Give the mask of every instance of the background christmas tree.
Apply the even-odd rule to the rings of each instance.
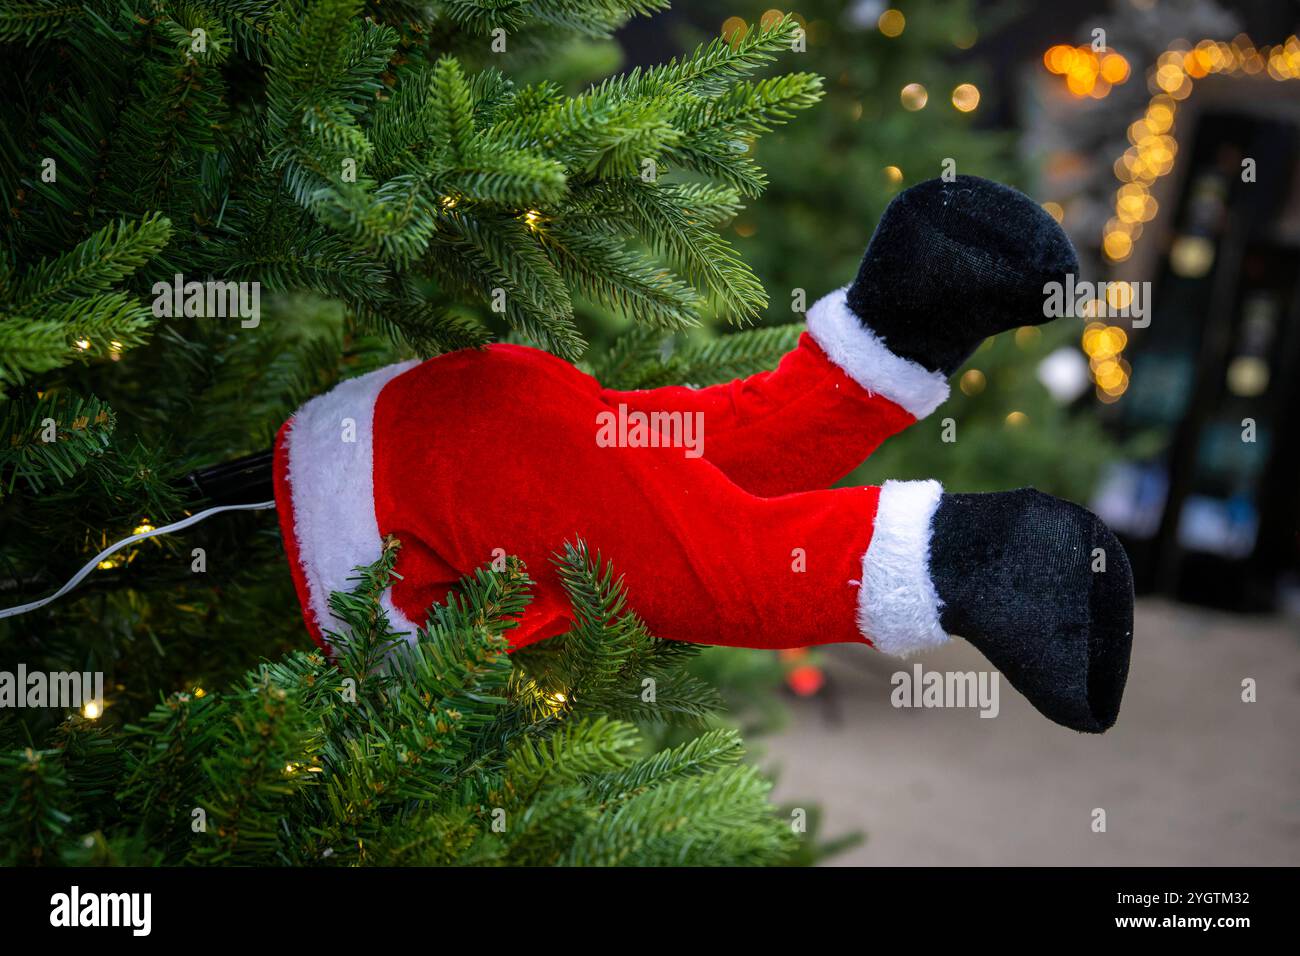
[[[1035,197],[1036,157],[1017,152],[1014,133],[980,121],[996,105],[986,101],[988,63],[978,56],[980,41],[1003,25],[1006,14],[977,9],[969,0],[890,4],[877,0],[811,0],[798,6],[798,21],[807,27],[810,65],[826,77],[826,99],[810,116],[763,139],[754,149],[771,182],[762,202],[747,207],[728,227],[737,247],[762,278],[772,298],[761,322],[781,325],[803,317],[792,309],[797,289],[806,292],[806,303],[852,280],[874,225],[891,199],[906,187],[950,172],[981,176],[1017,186]],[[955,380],[952,398],[937,414],[884,444],[846,483],[877,484],[886,479],[936,478],[959,491],[990,491],[1030,485],[1086,504],[1103,464],[1116,452],[1091,415],[1080,415],[1050,393],[1038,376],[1040,363],[1059,348],[1077,349],[1083,325],[1066,321],[989,340]],[[780,15],[767,3],[692,5],[690,14],[698,32],[718,28],[730,36],[744,31],[744,23]]]
[[[296,405],[340,380],[394,361],[512,336],[587,363],[611,382],[721,380],[770,364],[792,330],[756,330],[661,351],[660,339],[709,315],[748,322],[768,304],[762,284],[717,229],[764,186],[751,143],[820,97],[820,80],[809,72],[746,78],[796,43],[800,28],[789,18],[575,93],[559,85],[610,61],[606,36],[629,16],[662,7],[656,0],[450,0],[430,5],[361,2],[26,2],[0,3],[6,100],[0,132],[0,185],[5,221],[0,277],[0,594],[6,607],[46,595],[107,543],[197,510],[185,474],[263,448]],[[717,696],[683,667],[695,649],[654,639],[625,605],[615,576],[580,542],[555,542],[576,615],[574,631],[525,654],[503,654],[511,619],[528,601],[526,568],[485,569],[433,613],[419,644],[380,669],[393,644],[377,603],[399,543],[335,602],[337,666],[300,650],[304,638],[273,517],[264,512],[223,514],[178,536],[147,540],[107,559],[74,595],[25,617],[0,620],[0,661],[6,669],[106,672],[107,710],[68,715],[52,710],[0,710],[0,842],[8,862],[245,863],[761,863],[794,859],[801,852],[730,731],[712,728],[657,752],[637,722],[707,723]],[[160,318],[151,302],[156,283],[184,279],[260,283],[258,322],[199,315]],[[587,352],[590,318],[615,312],[638,324],[610,348]]]

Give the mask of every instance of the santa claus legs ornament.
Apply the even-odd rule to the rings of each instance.
[[[987,494],[949,494],[935,481],[886,482],[882,487],[831,487],[890,437],[934,412],[949,395],[947,380],[986,337],[1012,327],[1044,322],[1043,286],[1076,270],[1077,258],[1057,223],[1027,197],[992,182],[960,176],[907,189],[886,210],[853,284],[824,296],[808,312],[806,333],[775,370],[716,387],[615,391],[546,351],[502,344],[396,365],[350,380],[303,406],[281,429],[274,453],[276,496],[286,547],[309,631],[323,645],[330,591],[348,590],[355,568],[377,561],[386,535],[403,544],[385,607],[395,628],[412,634],[460,578],[503,552],[523,558],[537,583],[535,598],[511,638],[516,648],[564,632],[571,612],[550,557],[566,541],[582,538],[623,573],[631,604],[660,637],[707,644],[778,648],[856,641],[897,657],[935,648],[957,633],[975,645],[1045,716],[1080,731],[1101,732],[1115,722],[1127,673],[1132,631],[1132,580],[1124,550],[1105,525],[1081,507],[1029,489]]]

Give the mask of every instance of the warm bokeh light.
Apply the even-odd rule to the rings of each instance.
[[[1106,285],[1106,300],[1110,310],[1119,311],[1129,308],[1134,299],[1134,289],[1132,283],[1126,282],[1113,282]],[[1119,334],[1123,335],[1121,329]]]
[[[1122,223],[1129,224],[1148,222],[1154,218],[1158,211],[1158,203],[1149,193],[1146,186],[1139,182],[1132,182],[1124,185],[1118,190],[1116,198],[1116,216]]]
[[[1202,278],[1210,272],[1215,258],[1215,246],[1211,240],[1203,236],[1183,235],[1174,240],[1169,253],[1170,266],[1175,274],[1190,278]]]
[[[1063,222],[1064,216],[1064,210],[1061,204],[1051,201],[1041,203],[1043,209],[1055,220],[1059,223]]]
[[[1238,356],[1231,361],[1226,372],[1226,383],[1233,394],[1244,397],[1256,397],[1267,391],[1270,375],[1268,363],[1259,357],[1251,356]]]
[[[724,21],[721,28],[721,36],[731,44],[734,45],[744,38],[748,30],[748,26],[745,20],[738,16],[731,16]]]
[[[1131,71],[1127,59],[1117,52],[1108,51],[1100,55],[1088,45],[1073,47],[1061,43],[1051,47],[1044,53],[1043,62],[1048,71],[1064,77],[1067,90],[1077,97],[1103,98],[1110,93],[1113,86],[1127,82]]]
[[[1173,124],[1175,113],[1175,105],[1171,98],[1155,97],[1149,106],[1144,119],[1147,128],[1154,134],[1161,134],[1169,132]]]
[[[1091,357],[1097,350],[1098,335],[1106,328],[1105,324],[1100,322],[1089,322],[1085,327],[1081,340],[1081,346],[1086,354]]]
[[[1187,77],[1180,65],[1169,63],[1159,67],[1154,74],[1155,83],[1162,89],[1171,94],[1178,90],[1186,81]]]
[[[894,185],[898,185],[903,181],[904,175],[902,170],[898,166],[891,165],[884,167],[884,171],[887,181]]]
[[[1097,364],[1094,370],[1094,376],[1097,384],[1105,390],[1110,391],[1118,387],[1125,377],[1122,369],[1114,359],[1108,359]]]
[[[1074,48],[1066,45],[1059,44],[1051,47],[1044,54],[1044,64],[1049,71],[1055,74],[1062,75],[1068,73],[1076,57],[1076,52]]]
[[[1089,358],[1089,365],[1098,398],[1104,401],[1113,401],[1123,394],[1128,387],[1131,368],[1121,355],[1128,342],[1127,333],[1120,326],[1109,326],[1101,322],[1089,322],[1082,336],[1081,347]],[[1121,308],[1121,304],[1130,301],[1134,291],[1130,283],[1118,283],[1107,287],[1107,302],[1113,308]]]
[[[878,17],[877,26],[881,33],[887,37],[893,38],[902,34],[905,28],[906,20],[902,12],[896,9],[887,9]]]
[[[1022,326],[1015,331],[1014,336],[1014,340],[1017,346],[1024,349],[1030,348],[1041,340],[1042,336],[1041,330],[1035,326]]]
[[[1066,76],[1067,89],[1076,96],[1090,95],[1096,85],[1097,75],[1095,71],[1085,66],[1078,69],[1072,69]]]
[[[1133,244],[1132,238],[1126,233],[1118,231],[1114,231],[1106,234],[1103,239],[1103,250],[1107,258],[1113,262],[1120,262],[1129,258],[1132,252]]]
[[[909,83],[900,90],[900,99],[904,108],[910,111],[917,111],[925,107],[928,100],[928,94],[924,86],[918,83]]]
[[[1092,98],[1097,99],[1101,99],[1108,95],[1111,89],[1111,84],[1099,76],[1088,95]]]
[[[977,369],[969,369],[959,379],[959,387],[964,394],[970,396],[976,395],[985,390],[987,383],[985,374]]]
[[[971,112],[977,108],[980,100],[980,94],[978,88],[972,83],[963,83],[954,88],[952,96],[952,102],[955,108],[963,112]]]
[[[1100,76],[1110,84],[1119,84],[1124,82],[1128,79],[1130,72],[1128,61],[1120,54],[1112,52],[1104,55],[1100,60],[1099,69]]]
[[[1082,348],[1089,357],[1091,365],[1095,368],[1101,363],[1115,359],[1127,345],[1127,333],[1119,326],[1108,326],[1099,322],[1088,323],[1082,338]]]

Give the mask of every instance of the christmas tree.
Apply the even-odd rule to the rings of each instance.
[[[775,132],[755,147],[771,183],[763,201],[744,210],[729,226],[739,250],[762,277],[772,296],[762,322],[780,326],[802,318],[800,308],[853,278],[873,227],[892,198],[908,187],[936,177],[972,174],[1019,186],[1033,196],[1035,156],[1019,153],[1013,132],[979,120],[997,105],[989,102],[988,64],[978,56],[980,41],[1003,25],[1003,15],[962,0],[923,3],[811,0],[798,6],[799,21],[806,26],[812,61],[827,78],[826,99],[807,120]],[[1051,394],[1039,376],[1041,363],[1059,349],[1073,350],[1086,389],[1086,364],[1077,349],[1084,324],[1063,322],[989,340],[954,383],[953,396],[940,415],[888,441],[846,484],[877,484],[886,479],[936,478],[955,491],[990,491],[1028,485],[1086,503],[1103,464],[1115,456],[1115,448],[1091,415],[1080,414]],[[694,7],[696,21],[720,25],[728,35],[744,35],[747,19],[759,18],[770,4],[713,4],[706,14]]]
[[[12,607],[48,595],[105,545],[199,510],[188,473],[267,448],[278,425],[308,396],[384,364],[512,337],[586,363],[613,384],[721,380],[770,364],[792,339],[792,329],[750,330],[663,353],[660,340],[717,313],[741,324],[761,315],[768,299],[755,274],[717,230],[765,185],[752,144],[820,97],[820,79],[805,72],[751,78],[778,54],[803,48],[803,28],[785,16],[667,63],[571,92],[555,82],[630,16],[654,12],[659,0],[451,0],[430,4],[321,0],[4,1],[0,7],[6,101],[0,126],[0,193],[5,224],[0,283],[0,605]],[[528,601],[529,572],[513,560],[482,569],[433,610],[415,645],[396,642],[380,605],[400,542],[331,601],[330,659],[307,652],[277,530],[267,513],[232,512],[110,554],[74,593],[29,615],[0,619],[0,672],[104,672],[107,694],[72,714],[50,707],[0,709],[0,843],[8,863],[570,863],[767,863],[795,859],[801,848],[767,799],[768,783],[741,762],[737,734],[707,724],[717,696],[684,668],[694,649],[652,637],[627,604],[615,571],[578,541],[554,543],[576,622],[568,634],[507,656],[510,625]],[[589,353],[580,315],[616,311],[637,323],[609,349]],[[643,721],[704,728],[673,747],[655,749]]]

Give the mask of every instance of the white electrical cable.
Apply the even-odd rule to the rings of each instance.
[[[60,598],[75,588],[104,559],[132,543],[151,537],[181,530],[220,512],[235,510],[262,510],[275,508],[274,500],[260,503],[225,505],[211,508],[165,526],[148,531],[137,533],[118,541],[92,558],[62,587],[52,595],[27,604],[9,608],[0,609],[0,619],[21,615],[40,608]]]

